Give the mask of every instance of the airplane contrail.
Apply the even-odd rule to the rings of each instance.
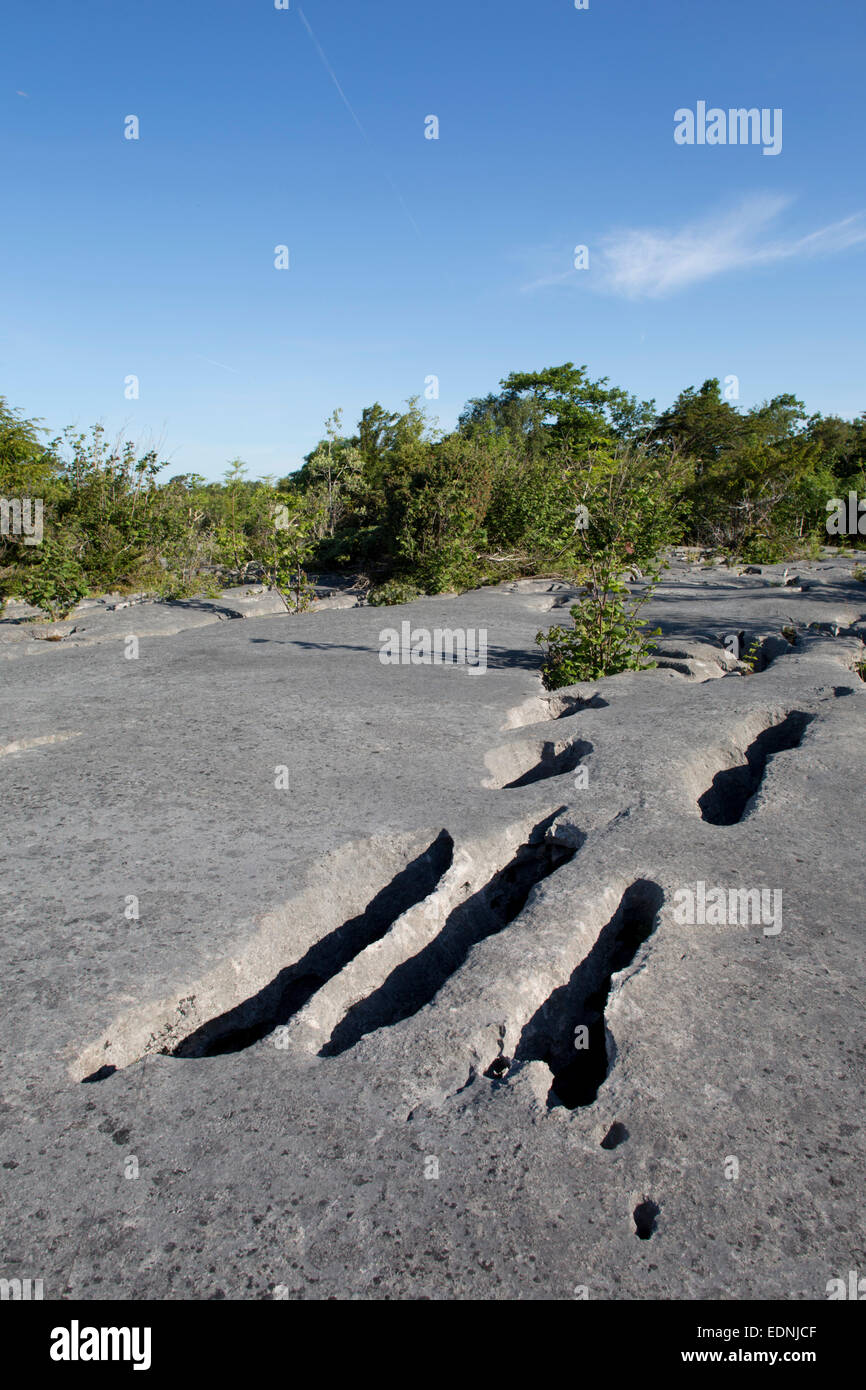
[[[321,61],[337,90],[342,101],[371,152],[375,153],[373,145],[347,97],[325,53],[317,39],[302,8],[298,6],[298,13],[319,55]],[[421,236],[421,231],[399,190],[387,170],[381,165],[384,175],[419,237]]]

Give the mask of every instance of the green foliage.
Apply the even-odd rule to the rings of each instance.
[[[164,601],[181,601],[197,597],[218,598],[222,588],[213,576],[201,576],[186,578],[176,572],[170,570],[153,581],[153,592],[157,598]]]
[[[320,511],[312,501],[287,492],[279,492],[263,487],[262,498],[268,510],[268,528],[255,555],[262,569],[267,583],[279,593],[288,611],[297,613],[308,610],[316,592],[307,575],[304,566],[313,550],[315,529],[320,520]]]
[[[456,435],[432,445],[419,460],[409,480],[409,489],[403,505],[396,545],[400,572],[412,576],[426,592],[435,593],[473,587],[479,574],[479,549],[486,542],[484,519],[490,495],[489,465],[483,450]]]
[[[472,402],[467,420],[478,419],[477,406],[483,415],[521,420],[524,431],[531,433],[542,431],[551,441],[572,449],[614,440],[631,441],[640,437],[654,422],[653,402],[640,403],[619,388],[609,387],[607,377],[594,382],[588,377],[586,365],[578,368],[569,362],[540,372],[512,373],[501,382],[501,397],[488,397],[486,402]],[[516,403],[522,407],[518,415],[513,411]]]
[[[740,658],[742,665],[745,666],[749,673],[754,673],[761,653],[762,646],[762,642],[760,638],[756,638]]]
[[[574,475],[575,491],[585,512],[573,532],[569,551],[583,572],[581,602],[570,609],[574,625],[568,629],[558,626],[537,634],[536,640],[545,650],[541,673],[548,689],[555,689],[574,682],[650,667],[651,638],[660,634],[657,628],[648,633],[639,613],[652,595],[659,572],[654,560],[662,546],[677,538],[683,522],[673,474],[663,474],[652,467],[642,449],[630,449],[617,454],[597,453],[585,473]],[[647,573],[643,593],[632,595],[622,574],[638,563]]]
[[[21,412],[10,407],[5,399],[0,395],[0,497],[46,497],[51,489],[58,467],[57,461],[50,448],[41,442],[39,436],[43,432],[38,421],[24,419]]]
[[[363,458],[359,445],[341,436],[342,410],[336,409],[326,422],[326,437],[307,458],[299,480],[311,498],[316,498],[320,516],[317,526],[319,537],[332,537],[359,499]]]
[[[737,556],[745,562],[760,565],[776,563],[785,558],[789,551],[782,537],[763,534],[759,534],[742,541],[736,549]]]
[[[386,606],[407,603],[421,596],[422,592],[417,586],[408,581],[393,579],[371,589],[367,600],[371,606]]]
[[[535,640],[546,649],[541,670],[546,689],[552,690],[581,681],[592,680],[626,671],[648,669],[655,666],[648,654],[654,649],[649,639],[660,634],[659,627],[646,633],[644,623],[637,618],[637,612],[649,595],[628,603],[624,597],[628,589],[613,582],[613,587],[602,595],[590,587],[585,588],[581,602],[569,608],[574,622],[572,628],[552,627],[547,633],[539,632]]]
[[[496,460],[491,485],[491,493],[486,522],[489,541],[498,550],[515,551],[529,562],[529,566],[550,564],[567,549],[573,532],[574,512],[573,483],[569,476],[568,464],[555,452],[523,458],[513,449],[503,449]]]
[[[658,418],[650,434],[650,447],[664,455],[675,449],[694,473],[683,495],[691,504],[690,541],[724,550],[756,563],[769,563],[788,555],[814,553],[819,545],[827,543],[825,503],[829,497],[862,488],[866,441],[866,419],[847,422],[834,417],[806,416],[801,401],[786,393],[743,413],[722,397],[718,379],[710,379],[697,391],[690,387]],[[836,543],[844,547],[845,537],[837,537]]]
[[[89,434],[68,430],[53,444],[62,460],[61,491],[51,515],[55,530],[69,537],[82,567],[96,584],[111,589],[134,581],[138,568],[156,560],[155,538],[166,499],[155,483],[161,467],[154,449],[139,457],[133,443],[119,440],[109,446],[102,426],[95,425]]]
[[[663,413],[570,362],[537,371],[510,373],[491,394],[469,401],[454,431],[442,434],[415,397],[393,412],[377,402],[365,408],[351,433],[335,409],[301,468],[278,482],[251,479],[245,462],[233,459],[219,484],[190,474],[159,481],[165,466],[153,449],[141,451],[128,441],[108,442],[100,425],[43,443],[44,430],[0,399],[0,496],[42,498],[49,560],[13,537],[0,537],[0,593],[20,593],[75,565],[91,591],[142,591],[178,598],[202,591],[204,585],[264,577],[296,612],[310,604],[309,570],[362,570],[379,593],[458,591],[522,574],[559,574],[582,582],[584,615],[597,612],[578,643],[586,667],[627,659],[618,628],[631,612],[620,592],[623,612],[613,615],[614,583],[632,569],[650,573],[665,547],[679,540],[759,563],[817,554],[829,541],[844,553],[851,538],[826,535],[826,501],[852,490],[866,494],[866,415],[851,421],[806,414],[798,398],[786,393],[745,411],[724,397],[717,379],[686,389]]]
[[[81,599],[88,596],[90,591],[83,569],[69,547],[58,541],[45,539],[38,548],[38,557],[35,563],[28,566],[21,583],[20,592],[28,603],[42,610],[52,620],[66,618]]]

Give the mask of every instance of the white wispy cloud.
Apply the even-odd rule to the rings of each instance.
[[[544,275],[521,287],[528,291],[551,285],[572,283],[628,298],[661,298],[727,272],[798,258],[827,256],[866,242],[866,215],[859,213],[800,237],[778,236],[774,225],[792,200],[781,196],[748,198],[733,209],[675,229],[629,228],[614,230],[603,237],[595,254],[590,246],[590,271],[570,269]]]

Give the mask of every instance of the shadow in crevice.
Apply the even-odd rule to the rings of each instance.
[[[244,614],[227,605],[203,598],[194,597],[189,599],[173,600],[163,600],[166,607],[197,612],[207,612],[212,613],[224,620],[242,619]]]
[[[452,911],[438,936],[414,957],[396,967],[378,989],[349,1010],[318,1055],[331,1057],[345,1052],[367,1034],[412,1016],[432,1000],[465,960],[474,945],[506,928],[522,911],[533,887],[574,857],[578,848],[544,839],[546,830],[560,813],[561,807],[535,827],[526,843],[519,848],[510,862],[490,879],[486,885]]]
[[[306,1004],[314,992],[327,982],[364,949],[381,938],[401,915],[430,894],[452,862],[454,845],[451,836],[443,829],[433,843],[373,898],[363,913],[347,921],[312,946],[300,960],[282,970],[268,985],[230,1010],[208,1021],[182,1040],[169,1055],[180,1058],[205,1057],[244,1050],[286,1022]]]
[[[587,695],[579,695],[560,690],[545,697],[536,696],[510,711],[502,727],[504,731],[537,726],[559,720],[568,719],[586,710],[594,710],[607,708],[609,703],[597,692]]]
[[[626,890],[616,912],[597,937],[595,944],[565,984],[553,992],[524,1027],[516,1050],[515,1061],[544,1061],[554,1074],[547,1107],[562,1105],[570,1109],[592,1105],[614,1061],[613,1043],[606,1028],[605,1012],[613,975],[627,968],[655,929],[664,894],[659,886],[650,880],[638,880]]]
[[[761,785],[769,758],[778,753],[799,747],[806,729],[815,716],[801,711],[792,711],[780,722],[765,729],[745,750],[745,763],[719,772],[713,778],[712,786],[697,800],[703,821],[719,826],[728,826],[741,822],[749,802]]]
[[[588,697],[568,697],[569,702],[556,713],[551,716],[552,719],[564,719],[588,709],[594,709],[609,708],[609,702],[596,693]]]
[[[115,1065],[107,1065],[102,1066],[86,1076],[82,1078],[82,1084],[97,1083],[107,1079],[116,1073],[118,1069]]]
[[[517,789],[551,777],[564,775],[574,770],[584,758],[593,752],[593,745],[589,741],[577,739],[558,751],[554,742],[545,742],[540,760],[520,776],[506,784],[502,789]]]

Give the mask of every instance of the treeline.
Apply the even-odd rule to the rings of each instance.
[[[31,547],[12,534],[0,536],[0,594],[22,594],[51,612],[67,608],[86,592],[145,589],[170,598],[201,592],[203,585],[259,576],[279,589],[290,607],[305,606],[307,569],[359,571],[369,577],[374,601],[466,588],[523,572],[583,573],[588,555],[609,549],[613,534],[634,565],[649,561],[661,546],[677,541],[708,546],[754,561],[770,561],[826,545],[827,499],[866,488],[866,420],[807,414],[798,398],[785,394],[746,411],[725,399],[716,378],[682,392],[665,412],[569,363],[540,372],[510,374],[496,393],[469,401],[454,431],[440,432],[414,398],[403,411],[390,412],[377,403],[365,409],[353,433],[345,433],[337,410],[300,470],[282,479],[251,480],[242,461],[233,460],[220,484],[189,473],[158,481],[167,465],[128,442],[109,443],[100,426],[45,442],[40,426],[0,400],[0,498],[43,498],[44,539]]]

